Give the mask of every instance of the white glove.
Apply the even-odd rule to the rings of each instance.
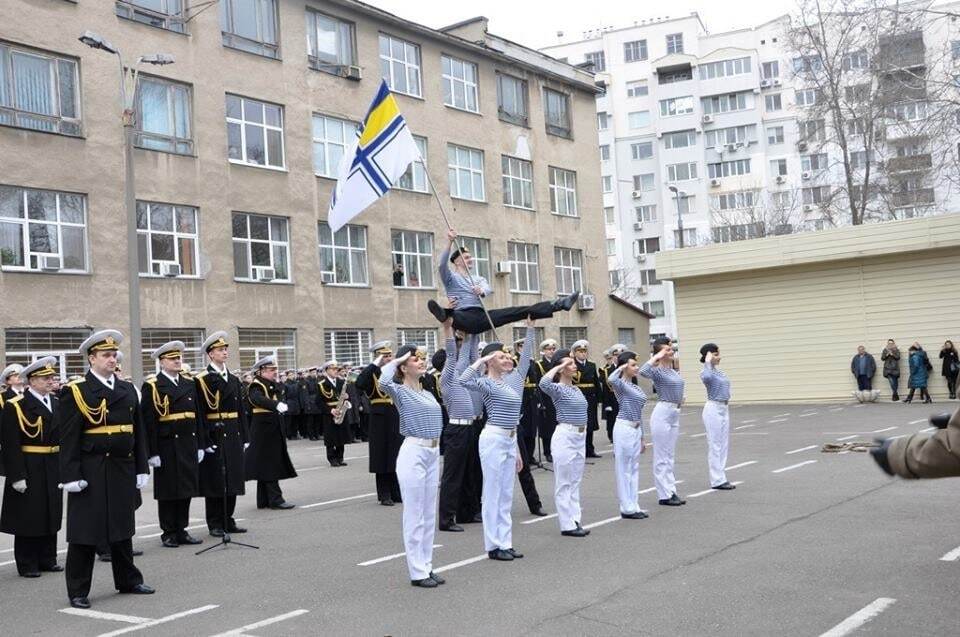
[[[143,489],[147,484],[149,480],[149,474],[137,474],[136,479],[136,483],[137,489]]]
[[[215,453],[215,447],[209,447],[205,449],[205,453],[207,454],[211,454]]]
[[[283,414],[287,412],[288,411],[288,407],[286,403],[284,402],[278,402],[277,406],[276,407],[278,413]]]
[[[205,455],[205,453],[203,449],[198,449],[197,452],[197,461],[198,463],[202,462],[203,459]]]
[[[244,443],[243,446],[243,450],[245,451],[249,448],[250,444],[251,443]]]
[[[78,493],[82,491],[89,484],[84,480],[80,480],[63,484],[62,488],[65,492],[72,493]]]
[[[162,463],[160,457],[155,455],[148,459],[148,466],[155,468],[160,468]]]
[[[27,485],[26,480],[20,480],[15,482],[11,485],[13,489],[19,493],[24,493],[27,489]]]
[[[605,412],[611,412],[613,411],[612,407],[609,406],[604,409]]]

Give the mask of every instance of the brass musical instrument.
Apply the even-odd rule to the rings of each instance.
[[[344,381],[343,387],[338,398],[337,404],[335,408],[334,421],[335,425],[341,425],[345,418],[347,411],[346,405],[349,405],[347,390],[348,384],[355,382],[357,374],[350,373]]]

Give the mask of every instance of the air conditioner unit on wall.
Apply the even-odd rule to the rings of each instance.
[[[509,261],[498,261],[496,268],[496,274],[502,276],[511,274],[513,270],[513,262]]]
[[[647,255],[643,254],[641,254],[636,256],[636,261],[640,263],[644,263],[647,259]]]
[[[641,222],[634,222],[633,227],[634,231],[641,231],[643,228],[643,223]]]
[[[785,183],[786,179],[784,175],[778,175],[775,180],[777,184],[781,184]]]
[[[181,275],[181,266],[177,263],[172,263],[168,262],[166,263],[162,263],[160,269],[161,275],[165,277],[169,277],[173,278]]]
[[[362,79],[362,71],[361,67],[357,66],[349,66],[345,68],[344,77],[351,80],[358,81]]]
[[[62,266],[61,259],[59,256],[54,256],[44,255],[39,257],[39,266],[42,271],[54,272],[61,270]]]
[[[633,190],[635,191],[632,191],[632,198],[637,200],[641,199],[643,195],[642,191],[637,190]]]
[[[713,115],[709,114],[704,114],[701,120],[703,124],[712,123],[714,120]]]
[[[710,186],[714,188],[720,187],[722,183],[720,179],[715,178],[710,180]]]
[[[321,272],[321,284],[331,284],[335,283],[335,272]]]
[[[772,84],[771,80],[767,79],[763,79],[760,83],[760,87],[763,88],[768,88],[772,86]]]
[[[804,180],[808,180],[812,178],[812,172],[810,171],[805,171],[801,173],[801,179]]]
[[[596,306],[596,297],[592,294],[581,294],[578,301],[578,309],[584,311],[595,310]]]
[[[638,288],[638,291],[640,295],[644,295],[648,294],[649,290],[647,285],[643,285]]]
[[[258,281],[267,282],[274,280],[276,277],[275,269],[267,267],[255,266],[253,268],[253,278]]]

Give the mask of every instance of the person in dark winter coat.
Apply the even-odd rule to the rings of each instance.
[[[285,392],[284,401],[288,406],[288,411],[284,415],[285,433],[288,440],[294,440],[298,438],[297,428],[299,424],[301,412],[300,397],[300,384],[298,381],[296,370],[288,370],[284,383]]]
[[[858,387],[858,391],[872,390],[872,379],[876,372],[876,363],[872,354],[867,353],[864,346],[860,345],[856,354],[851,361],[851,372],[857,380]]]
[[[886,345],[881,355],[881,359],[883,363],[883,375],[889,382],[892,392],[892,401],[899,401],[899,394],[898,394],[900,374],[900,362],[901,354],[894,340],[889,338]]]
[[[290,509],[295,506],[284,500],[278,481],[298,476],[287,451],[286,440],[282,432],[281,416],[288,411],[287,405],[278,398],[277,367],[275,356],[266,356],[254,364],[254,377],[248,389],[248,400],[251,406],[250,447],[245,457],[245,470],[246,480],[257,480],[257,508]]]
[[[909,349],[909,354],[908,358],[910,374],[908,384],[910,390],[907,397],[904,401],[906,403],[911,403],[916,390],[920,389],[921,397],[925,403],[931,403],[932,401],[927,390],[929,371],[932,370],[932,366],[925,351],[918,343],[914,343]]]
[[[947,340],[941,350],[939,356],[942,361],[942,369],[941,374],[945,377],[947,384],[950,399],[956,399],[956,392],[958,376],[960,373],[960,356],[952,341]]]

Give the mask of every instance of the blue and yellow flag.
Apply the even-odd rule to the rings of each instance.
[[[412,162],[420,159],[420,154],[410,131],[386,82],[382,81],[378,92],[357,132],[357,140],[345,155],[340,166],[337,183],[331,198],[328,221],[331,230],[335,232],[389,191],[392,186],[406,171]]]

